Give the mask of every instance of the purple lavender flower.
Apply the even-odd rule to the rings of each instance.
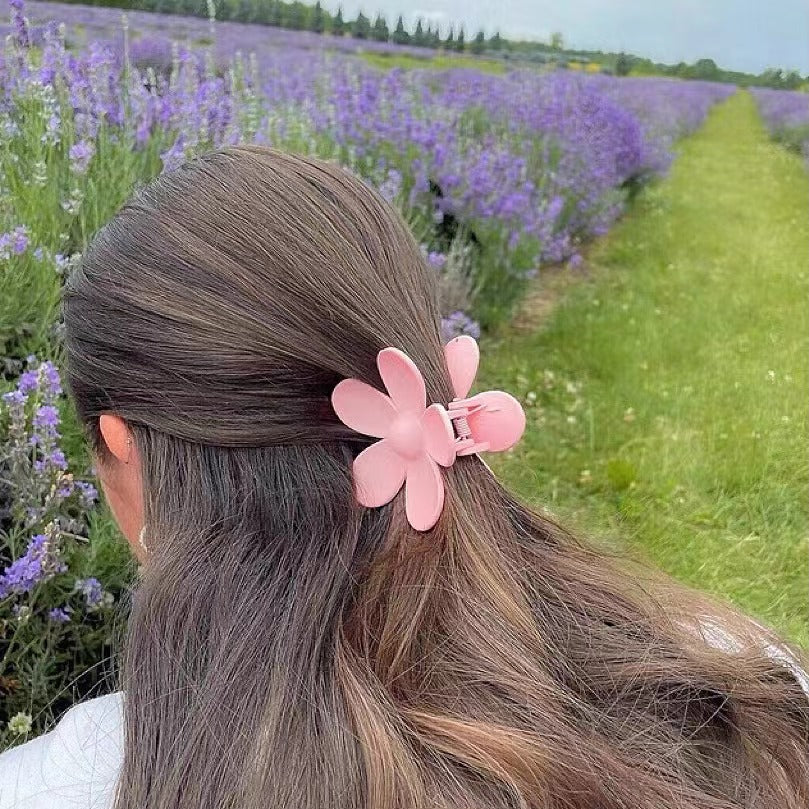
[[[751,88],[751,92],[757,103],[760,112],[770,132],[775,139],[802,153],[809,162],[809,96],[805,92],[778,90],[762,88]]]
[[[22,526],[32,531],[45,518],[54,519],[63,501],[77,492],[82,509],[90,509],[97,498],[97,492],[91,483],[77,484],[68,469],[68,462],[64,452],[58,445],[60,420],[57,402],[62,390],[59,372],[51,361],[38,362],[34,355],[27,357],[28,367],[20,376],[16,389],[3,395],[2,402],[8,413],[8,431],[7,452],[13,516]]]
[[[88,608],[96,608],[100,606],[104,599],[104,592],[100,581],[94,577],[76,580],[74,589],[84,595]]]
[[[448,316],[442,319],[442,329],[443,337],[445,342],[462,335],[469,335],[476,339],[480,338],[480,328],[478,323],[473,320],[465,313],[461,311],[455,311]]]
[[[53,362],[47,360],[37,364],[37,358],[32,355],[27,358],[29,368],[21,374],[16,389],[22,394],[27,395],[38,390],[41,383],[43,396],[48,400],[62,393],[62,387],[59,372]]]
[[[48,615],[50,620],[56,623],[66,623],[70,621],[70,614],[73,610],[68,604],[64,607],[56,607],[49,610]]]
[[[429,251],[427,254],[427,262],[432,268],[438,271],[442,270],[446,266],[447,258],[445,254],[435,251]]]
[[[58,411],[55,406],[49,404],[45,404],[38,407],[34,413],[33,422],[33,431],[30,437],[29,443],[33,446],[40,446],[45,453],[52,452],[52,447],[54,440],[60,436],[58,426],[60,421]]]
[[[40,364],[39,372],[42,376],[45,395],[49,397],[54,397],[59,395],[63,392],[60,377],[58,370],[53,362],[49,360],[45,360]]]
[[[24,227],[18,227],[13,231],[12,238],[12,250],[16,255],[20,255],[26,251],[29,245],[29,239],[27,231]]]
[[[59,415],[57,409],[52,405],[42,405],[37,411],[34,417],[34,425],[41,428],[45,431],[54,431],[59,423]]]
[[[14,40],[19,47],[28,48],[31,44],[29,28],[28,22],[24,15],[24,4],[23,0],[9,0],[9,5],[11,12],[11,18],[14,30]]]
[[[30,242],[28,232],[26,228],[22,226],[18,226],[11,231],[6,233],[0,234],[0,259],[7,259],[14,255],[22,255],[28,248]]]
[[[11,563],[0,576],[0,598],[4,598],[11,594],[22,594],[30,592],[36,585],[51,578],[57,574],[66,570],[66,565],[60,560],[60,552],[55,533],[34,535],[31,540],[24,555]]]
[[[80,492],[81,501],[84,508],[88,509],[98,501],[98,490],[91,482],[79,481],[75,481],[74,485],[76,490]]]
[[[70,148],[69,153],[71,169],[75,174],[81,175],[86,173],[95,150],[92,142],[84,140],[76,143]]]
[[[7,119],[2,122],[2,132],[7,140],[11,140],[19,136],[21,131],[19,126],[14,120]]]
[[[27,400],[26,396],[19,388],[3,394],[1,399],[11,408],[19,408],[23,406]]]
[[[56,270],[59,275],[66,275],[69,271],[72,265],[73,261],[72,257],[57,253],[54,256],[54,262]]]
[[[167,151],[163,152],[160,156],[163,163],[163,171],[168,172],[172,171],[179,167],[185,159],[185,149],[186,139],[182,132],[177,138],[175,142]]]
[[[47,472],[48,468],[66,470],[68,466],[66,458],[63,451],[57,447],[47,454],[45,458],[35,460],[33,465],[36,472],[40,474]]]
[[[71,475],[69,474],[64,476],[60,480],[60,484],[55,491],[60,498],[66,499],[72,495],[75,490],[75,485]]]
[[[398,170],[391,168],[388,171],[385,179],[379,187],[379,192],[388,202],[393,203],[401,192],[402,186],[402,174]]]
[[[19,392],[25,395],[37,390],[39,383],[39,377],[38,370],[30,369],[23,372],[19,379],[17,388]]]
[[[46,129],[41,138],[43,143],[50,144],[56,144],[60,142],[61,128],[61,119],[58,111],[54,111],[49,117],[47,122]]]

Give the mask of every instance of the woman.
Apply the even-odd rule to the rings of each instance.
[[[794,658],[759,626],[672,583],[644,581],[514,500],[477,455],[482,437],[447,404],[465,395],[439,339],[435,281],[401,218],[375,193],[336,166],[259,147],[214,151],[160,177],[137,194],[98,235],[64,293],[69,388],[97,455],[102,485],[116,519],[143,564],[121,663],[121,692],[72,708],[54,731],[0,758],[0,806],[138,809],[514,809],[794,809],[809,806],[809,705]],[[418,383],[413,370],[424,380],[434,419],[374,432],[372,421]],[[424,465],[424,476],[398,465],[418,437],[437,461],[446,429],[473,451]],[[371,465],[353,461],[382,435],[394,449]],[[519,434],[519,412],[514,411],[511,438]]]

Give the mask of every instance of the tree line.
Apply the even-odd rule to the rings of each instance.
[[[442,35],[438,27],[419,19],[413,29],[409,31],[401,14],[392,28],[381,13],[372,18],[361,12],[353,19],[345,19],[341,8],[333,14],[326,10],[319,1],[312,5],[294,0],[290,3],[283,0],[219,0],[213,3],[209,0],[79,0],[85,4],[204,17],[215,15],[217,20],[260,24],[294,30],[306,30],[325,35],[350,36],[358,39],[474,53],[501,49],[506,41],[497,32],[488,38],[481,29],[469,39],[463,25],[452,26]]]
[[[713,59],[701,59],[691,64],[683,62],[673,65],[654,63],[650,60],[619,53],[615,63],[615,71],[617,75],[640,74],[664,75],[687,79],[731,83],[741,86],[757,86],[788,90],[797,90],[809,83],[809,76],[802,78],[798,71],[785,71],[781,69],[769,69],[757,74],[726,70],[717,65]]]

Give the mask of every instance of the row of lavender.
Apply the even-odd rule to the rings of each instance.
[[[666,169],[672,140],[697,126],[712,103],[730,91],[727,87],[662,80],[630,80],[515,71],[502,78],[460,69],[440,74],[423,71],[383,73],[359,66],[357,61],[317,51],[296,37],[280,39],[273,29],[229,23],[218,24],[211,49],[180,49],[167,59],[163,43],[112,34],[118,15],[113,9],[65,6],[85,27],[90,19],[109,24],[111,49],[91,44],[83,58],[67,54],[54,24],[42,29],[42,67],[34,77],[50,87],[61,81],[69,89],[71,106],[82,111],[74,134],[88,150],[101,120],[129,130],[139,148],[170,131],[177,139],[162,153],[168,166],[197,149],[247,139],[332,155],[397,196],[411,214],[446,215],[472,229],[498,232],[484,272],[505,276],[500,286],[517,291],[520,277],[534,272],[541,261],[567,259],[581,241],[604,231],[620,212],[625,195],[622,190]],[[187,41],[214,36],[204,21],[179,17]],[[16,83],[29,84],[32,76],[8,71],[5,92],[20,95]],[[481,295],[475,305],[488,320],[495,302]],[[146,70],[122,70],[125,55],[149,65]],[[243,59],[237,48],[252,47],[253,58]],[[140,24],[161,16],[137,13]],[[52,14],[57,4],[42,4]]]
[[[158,15],[132,14],[116,32],[121,15],[109,9],[43,4],[26,11],[19,0],[12,0],[10,31],[0,61],[0,385],[5,390],[0,407],[0,727],[0,745],[47,721],[49,715],[102,683],[98,663],[108,653],[115,595],[126,587],[126,564],[109,520],[95,513],[96,491],[73,413],[64,401],[57,369],[61,356],[58,305],[61,280],[97,228],[113,213],[134,186],[200,150],[241,141],[265,143],[337,159],[400,206],[424,244],[425,261],[440,276],[447,333],[478,330],[506,316],[526,281],[544,262],[577,261],[580,244],[610,228],[633,188],[668,168],[674,140],[698,126],[711,106],[730,91],[726,86],[517,71],[498,77],[470,70],[377,72],[348,54],[317,50],[301,39],[290,41],[259,27],[184,20],[184,47],[138,36],[135,27],[166,26]],[[92,19],[103,39],[71,49]],[[188,46],[207,33],[208,45]]]
[[[751,92],[756,100],[761,114],[767,126],[775,139],[794,151],[801,154],[809,162],[809,92],[775,90],[764,88],[753,88]]]
[[[217,50],[225,58],[233,53],[227,49],[235,43],[245,52],[261,51],[269,47],[284,48],[293,47],[306,50],[321,51],[325,48],[349,54],[364,52],[402,54],[428,59],[436,53],[430,48],[342,36],[323,36],[312,31],[298,30],[225,21],[216,23]],[[105,6],[70,4],[35,0],[27,4],[26,13],[33,42],[39,45],[49,20],[58,20],[67,24],[70,40],[81,48],[93,41],[121,41],[121,10]],[[132,54],[160,58],[170,57],[172,40],[182,41],[190,46],[199,45],[212,38],[209,22],[199,17],[165,13],[160,14],[132,9],[126,12],[131,32]],[[0,5],[0,36],[13,32],[13,22],[8,21],[9,3],[5,0]]]

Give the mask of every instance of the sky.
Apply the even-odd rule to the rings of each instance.
[[[713,58],[721,67],[755,73],[772,66],[798,70],[804,75],[809,74],[809,0],[496,0],[328,0],[322,4],[333,12],[341,4],[344,14],[353,19],[359,9],[371,17],[380,11],[392,23],[400,12],[411,25],[419,17],[447,27],[451,22],[464,24],[467,34],[482,27],[488,35],[497,30],[508,37],[546,40],[553,31],[562,32],[566,47],[631,53],[665,63],[692,62],[700,58]]]

